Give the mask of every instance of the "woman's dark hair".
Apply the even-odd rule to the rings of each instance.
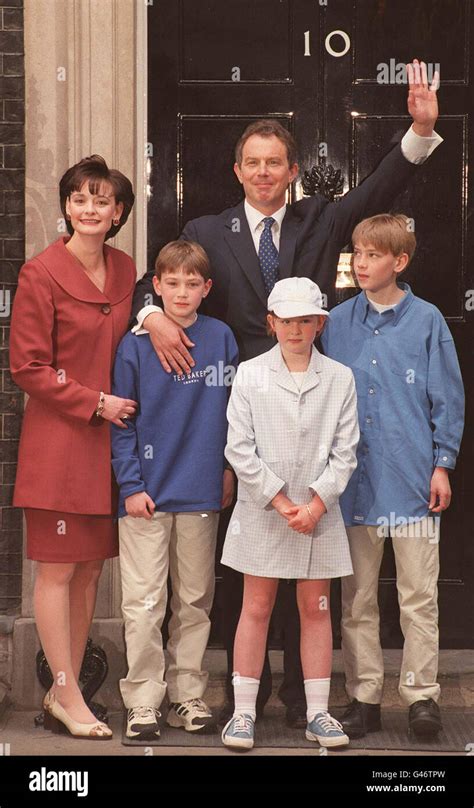
[[[89,180],[89,190],[91,194],[97,194],[102,183],[107,182],[112,186],[116,202],[123,202],[123,209],[119,225],[112,225],[106,235],[106,240],[115,236],[127,220],[133,206],[135,198],[130,180],[126,176],[116,169],[109,169],[105,160],[99,155],[95,154],[83,159],[68,169],[61,178],[59,185],[60,202],[61,210],[65,219],[68,232],[73,236],[74,230],[66,214],[66,201],[74,191],[79,191],[85,181]]]

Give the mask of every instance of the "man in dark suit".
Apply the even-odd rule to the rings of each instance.
[[[276,280],[291,276],[307,276],[316,282],[326,296],[329,309],[334,304],[337,267],[340,252],[349,241],[355,225],[364,218],[389,210],[395,199],[415,174],[417,165],[425,160],[442,139],[432,131],[438,113],[436,95],[437,75],[429,89],[425,65],[416,60],[408,67],[409,81],[408,109],[414,122],[401,141],[383,159],[373,173],[335,204],[318,195],[285,205],[286,190],[298,173],[295,143],[287,130],[274,120],[258,121],[247,127],[236,147],[235,172],[244,189],[245,199],[235,207],[216,215],[208,215],[188,222],[180,237],[201,244],[209,256],[213,272],[213,287],[206,301],[205,313],[222,319],[232,328],[238,343],[241,360],[247,360],[271,348],[274,342],[266,333],[267,298]],[[132,312],[149,332],[164,369],[188,373],[193,364],[190,339],[157,308],[150,270],[137,284]],[[294,587],[283,581],[280,587],[283,602],[284,681],[279,693],[287,708],[287,721],[290,726],[306,726],[304,686],[299,656],[299,623]],[[222,717],[232,714],[233,643],[242,603],[242,575],[224,567],[223,597],[223,622],[228,661],[227,693],[229,701]],[[271,693],[271,674],[267,653],[257,703],[257,714],[261,712]]]

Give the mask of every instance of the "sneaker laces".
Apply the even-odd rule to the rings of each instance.
[[[234,717],[234,731],[251,733],[253,724],[251,717],[245,714],[239,714]]]
[[[205,715],[209,715],[209,710],[206,705],[202,700],[198,698],[194,698],[189,700],[185,702],[187,709],[194,709],[199,712]]]
[[[339,730],[344,731],[342,724],[329,714],[329,712],[322,712],[318,714],[317,719],[318,722],[325,731],[329,731],[335,729]]]
[[[158,710],[154,708],[146,706],[142,706],[140,707],[136,707],[131,709],[130,720],[134,720],[142,718],[148,718],[151,712],[154,719],[159,715]]]

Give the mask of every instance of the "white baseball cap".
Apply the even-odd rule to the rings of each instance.
[[[268,298],[268,310],[275,313],[280,318],[290,318],[311,315],[320,315],[329,316],[329,312],[322,308],[322,294],[318,285],[306,277],[291,277],[276,282]]]

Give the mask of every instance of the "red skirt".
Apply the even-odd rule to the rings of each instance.
[[[119,556],[118,521],[111,516],[77,514],[28,508],[24,509],[27,526],[27,559],[48,562],[69,563],[105,559]]]

